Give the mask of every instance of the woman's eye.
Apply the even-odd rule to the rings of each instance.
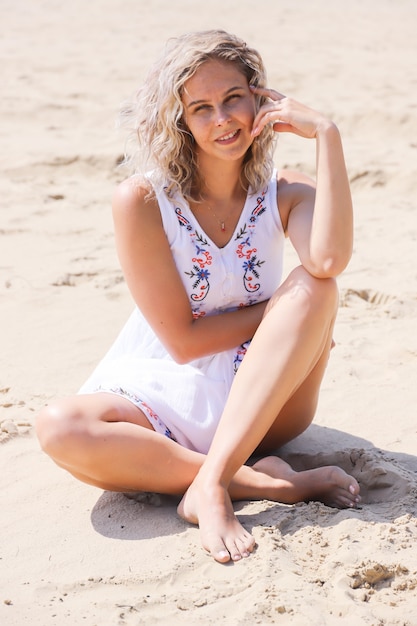
[[[212,105],[208,104],[202,104],[197,106],[196,106],[193,111],[194,113],[205,112],[210,110]],[[242,95],[238,94],[232,94],[226,98],[224,102],[226,104],[233,104],[234,100],[240,99]]]
[[[207,110],[209,107],[209,105],[200,105],[194,109],[194,112],[197,112]]]

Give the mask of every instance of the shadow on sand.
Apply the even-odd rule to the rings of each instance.
[[[388,452],[375,447],[367,440],[329,428],[312,425],[305,433],[289,444],[280,449],[276,453],[298,471],[326,465],[337,465],[356,478],[360,485],[362,498],[361,508],[370,507],[377,508],[381,515],[381,519],[408,512],[416,514],[417,510],[409,511],[410,496],[416,503],[417,483],[417,457],[408,454]],[[91,519],[94,529],[103,536],[126,540],[141,540],[184,533],[190,526],[176,515],[176,507],[180,498],[144,492],[127,496],[121,493],[103,492],[92,511]],[[287,505],[269,503],[262,511],[255,516],[249,515],[253,524],[264,525],[270,521],[271,507],[279,511],[289,510]],[[236,511],[244,509],[245,503],[236,503]],[[356,515],[362,512],[352,510],[348,512]]]

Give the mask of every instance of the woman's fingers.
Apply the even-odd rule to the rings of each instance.
[[[254,137],[260,134],[263,129],[269,122],[274,124],[279,121],[279,113],[281,101],[287,97],[276,90],[267,88],[250,86],[252,93],[263,96],[269,99],[260,109],[255,117],[252,133]]]
[[[268,123],[274,124],[280,121],[281,107],[281,101],[269,102],[262,106],[255,117],[253,125],[252,135],[255,136],[259,134]]]
[[[281,100],[286,97],[285,95],[273,89],[259,87],[253,86],[251,84],[250,88],[252,92],[269,98],[274,101]]]
[[[311,138],[315,137],[319,126],[323,123],[324,118],[322,114],[272,89],[260,88],[251,88],[253,93],[267,97],[268,101],[261,106],[254,119],[252,134],[253,137],[257,137],[268,124],[272,124],[273,129],[277,132],[290,132],[306,138]]]

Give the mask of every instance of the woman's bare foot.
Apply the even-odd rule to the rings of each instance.
[[[268,456],[253,464],[252,469],[275,479],[275,484],[269,498],[282,503],[291,504],[298,502],[315,500],[322,502],[328,506],[340,508],[352,508],[358,505],[361,499],[359,494],[360,488],[355,478],[351,476],[338,466],[326,466],[297,472],[287,463],[278,457],[274,456]]]
[[[252,468],[245,466],[240,473],[240,479],[229,486],[233,499],[267,499],[288,504],[312,500],[320,501],[327,505],[342,508],[354,508],[360,501],[359,486],[356,480],[337,466],[326,466],[298,472],[294,471],[289,464],[274,455],[262,459],[255,463]],[[201,477],[197,476],[178,505],[178,514],[186,521],[199,525],[203,547],[220,563],[225,563],[231,560],[236,561],[248,556],[254,550],[255,539],[244,529],[235,516],[229,492],[220,485],[203,483]],[[247,485],[242,484],[246,477]]]
[[[244,529],[235,516],[232,503],[228,492],[221,485],[207,486],[200,484],[197,477],[185,494],[178,506],[178,514],[187,521],[199,525],[202,545],[213,557],[218,562],[225,563],[231,560],[237,561],[244,557],[248,557],[255,547],[255,541],[251,534]]]

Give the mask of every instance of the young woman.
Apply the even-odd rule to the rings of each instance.
[[[186,521],[199,524],[203,545],[218,562],[241,559],[254,549],[254,540],[234,516],[233,499],[269,499],[286,503],[315,499],[337,507],[353,507],[360,501],[358,482],[338,467],[323,467],[297,473],[277,456],[265,456],[251,466],[246,464],[251,455],[272,452],[301,433],[311,424],[331,345],[338,300],[335,278],[347,266],[352,250],[352,204],[338,127],[323,115],[267,87],[261,55],[238,38],[222,31],[205,31],[171,40],[134,100],[122,114],[133,127],[138,151],[132,156],[136,172],[116,189],[113,204],[116,243],[122,269],[136,306],[117,340],[77,395],[54,403],[44,409],[36,422],[40,444],[56,463],[79,479],[103,489],[126,492],[142,490],[184,495],[177,510]],[[273,170],[274,137],[285,131],[317,142],[316,184],[300,172]],[[298,253],[300,264],[282,283],[283,244],[287,236]]]

